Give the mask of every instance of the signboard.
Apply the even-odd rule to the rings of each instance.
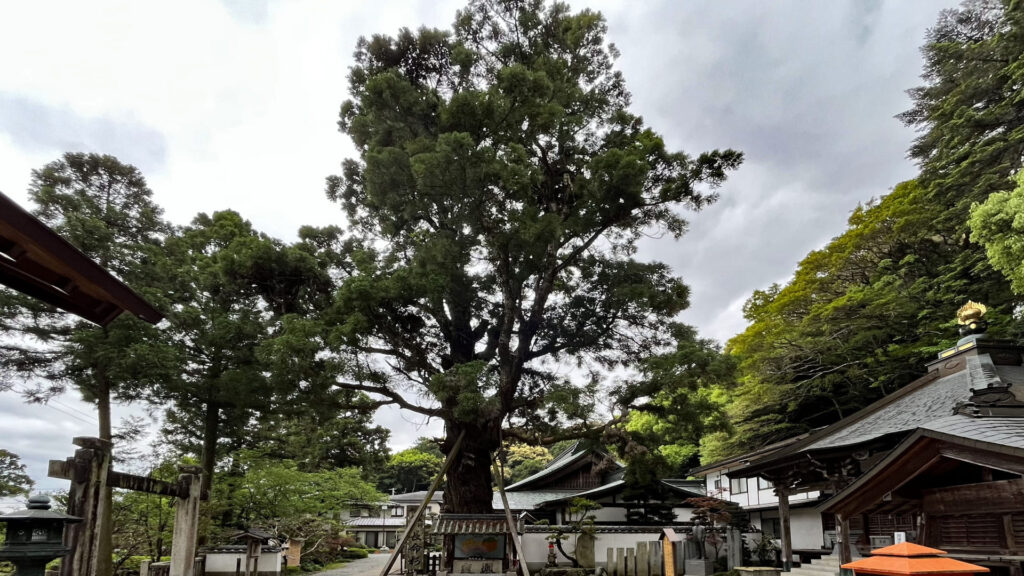
[[[505,555],[505,535],[485,534],[459,534],[454,536],[454,558],[471,558],[502,559]]]
[[[906,532],[894,532],[894,543],[897,544],[906,543]]]

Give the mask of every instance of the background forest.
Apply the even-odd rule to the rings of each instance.
[[[74,392],[96,406],[100,437],[113,441],[120,467],[169,478],[182,460],[201,464],[213,496],[203,516],[211,540],[239,527],[260,526],[315,543],[336,537],[342,527],[321,512],[424,488],[440,469],[444,439],[424,438],[405,451],[388,451],[389,430],[373,424],[374,411],[387,403],[442,417],[393,382],[402,378],[421,383],[455,424],[480,416],[514,424],[501,446],[509,483],[539,470],[573,435],[606,445],[631,464],[627,481],[639,487],[656,477],[685,477],[692,466],[763,446],[844,417],[921,376],[925,362],[956,339],[953,312],[968,299],[986,303],[991,334],[1020,340],[1024,271],[1024,30],[1024,9],[1010,0],[970,0],[941,14],[923,46],[923,84],[908,90],[914,106],[897,118],[920,133],[909,152],[920,173],[852,209],[846,230],[801,260],[790,282],[754,291],[743,309],[749,326],[722,347],[672,319],[688,304],[686,287],[663,266],[632,261],[636,236],[651,223],[680,234],[686,225],[673,210],[682,205],[695,209],[714,201],[713,189],[743,156],[728,149],[691,156],[666,150],[662,139],[625,110],[629,101],[598,15],[535,3],[527,10],[536,34],[508,67],[472,56],[511,34],[476,2],[462,14],[453,38],[427,30],[360,41],[361,63],[351,74],[353,99],[343,106],[341,128],[360,143],[362,157],[345,163],[345,176],[328,178],[328,194],[346,209],[353,226],[302,227],[293,243],[263,234],[235,210],[198,214],[184,227],[166,221],[141,171],[108,155],[71,152],[34,171],[29,192],[33,213],[168,314],[156,328],[126,316],[101,329],[5,290],[0,292],[0,387],[40,403]],[[471,177],[529,190],[529,182],[544,181],[545,198],[502,199],[519,220],[507,228],[460,236],[461,227],[478,224],[486,210],[458,215],[471,198],[419,198],[414,211],[405,198],[378,193],[425,177],[434,188],[472,188],[436,175],[458,160],[476,168]],[[574,263],[569,281],[549,283],[558,297],[534,326],[500,297],[506,281],[544,276],[545,238],[564,237],[572,259],[586,252],[594,234],[618,233],[608,252]],[[524,370],[520,401],[494,408],[495,383],[483,370],[503,340],[495,326],[503,314],[533,327],[551,364]],[[166,555],[173,516],[164,498],[118,493],[114,536],[122,558]],[[601,121],[614,128],[585,134],[558,171],[529,172],[562,143],[562,121],[584,128]],[[0,496],[23,494],[32,485],[16,455],[0,449]],[[504,124],[512,113],[496,114],[511,102],[521,104],[513,126],[538,118],[537,140],[554,142],[534,153]],[[502,248],[526,270],[479,273],[471,258]],[[471,325],[445,297],[470,283],[484,320]],[[158,415],[158,430],[140,419],[112,422],[111,403],[134,403]],[[560,67],[543,56],[553,46],[578,48],[587,56],[580,68]],[[435,137],[436,126],[482,135],[497,148],[477,155],[462,137]],[[470,336],[487,345],[456,363],[443,346]],[[447,217],[460,225],[431,235],[408,224],[425,213],[444,224]],[[558,376],[558,369],[583,357],[607,371],[581,369],[583,383]],[[603,87],[598,96],[573,92],[582,76]],[[594,290],[621,306],[627,318],[587,295]],[[547,206],[581,217],[553,225]],[[612,328],[622,323],[654,335],[645,340]],[[394,101],[412,111],[401,118],[387,117]],[[426,151],[430,159],[411,164],[403,154]],[[431,58],[446,49],[451,57],[443,68]],[[601,169],[608,179],[573,180]],[[629,377],[600,380],[622,367]],[[519,369],[534,358],[527,347]],[[570,267],[555,263],[551,277]]]

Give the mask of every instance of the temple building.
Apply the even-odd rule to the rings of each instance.
[[[763,531],[779,538],[785,570],[792,569],[794,557],[837,556],[814,561],[816,570],[796,569],[807,574],[838,573],[838,565],[874,549],[904,540],[948,551],[951,557],[986,566],[996,575],[1021,576],[1024,550],[1024,346],[986,337],[983,306],[968,302],[958,315],[965,337],[928,364],[925,376],[831,426],[737,457],[700,468],[693,472],[723,484],[722,496],[746,506]],[[750,501],[751,487],[756,484],[758,501]]]

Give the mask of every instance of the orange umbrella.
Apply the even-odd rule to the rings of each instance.
[[[938,557],[947,553],[940,550],[906,542],[871,551],[873,556],[842,565],[843,569],[850,569],[859,574],[872,574],[886,576],[924,575],[931,574],[963,574],[986,573],[991,571],[987,568],[946,557]]]

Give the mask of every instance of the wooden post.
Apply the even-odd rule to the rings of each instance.
[[[144,560],[140,562],[140,567],[139,576],[149,576],[150,567],[151,561],[149,560]]]
[[[650,576],[650,559],[649,544],[646,542],[638,542],[636,545],[636,576]]]
[[[431,498],[440,485],[445,475],[452,465],[460,450],[465,434],[465,430],[462,430],[457,438],[441,469],[429,488],[424,499],[409,522],[417,522],[423,515],[429,506]],[[389,555],[389,558],[380,573],[380,576],[387,576],[394,564],[397,558],[404,548],[406,541],[410,532],[406,531],[396,545],[395,549],[395,553]],[[446,566],[447,560],[448,552],[444,550],[442,558]],[[526,560],[524,556],[521,565],[525,566]]]
[[[635,553],[635,548],[626,548],[626,570],[625,572],[626,576],[637,576],[637,565]]]
[[[616,576],[627,576],[626,571],[626,564],[624,548],[616,548]]]
[[[172,552],[170,566],[170,576],[193,576],[193,571],[197,539],[200,500],[202,489],[202,468],[194,466],[180,466],[179,483],[183,497],[179,497],[176,503],[175,518],[172,545]]]
[[[615,576],[615,561],[614,550],[611,546],[606,549],[606,570],[607,574],[611,576]]]
[[[72,442],[79,448],[73,457],[64,462],[50,461],[50,476],[71,480],[67,512],[84,520],[79,524],[69,525],[65,530],[63,543],[70,551],[61,563],[61,576],[93,576],[111,573],[111,558],[102,558],[100,552],[102,541],[102,526],[110,526],[110,511],[103,501],[103,495],[107,488],[107,474],[110,468],[111,442],[91,437],[75,437]]]
[[[780,535],[782,550],[782,555],[783,571],[788,572],[792,570],[793,559],[791,533],[789,500],[788,499],[789,493],[787,489],[779,487],[775,490],[779,500],[780,528]]]
[[[838,532],[838,545],[840,561],[840,565],[852,562],[849,522],[848,518],[844,514],[836,513],[836,520]]]

